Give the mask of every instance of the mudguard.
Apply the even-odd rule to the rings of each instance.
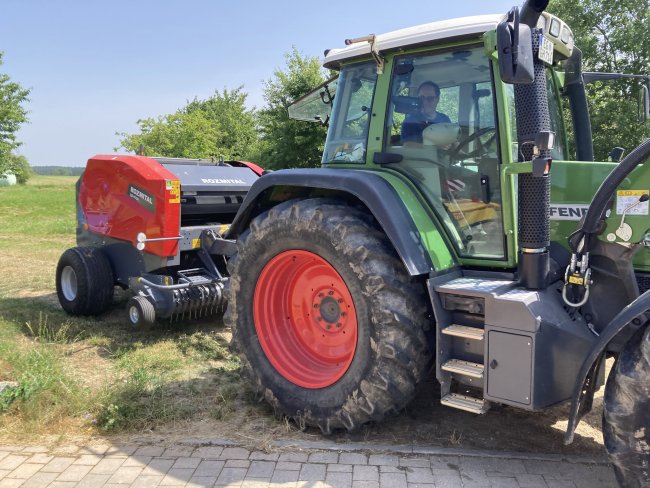
[[[584,402],[590,403],[590,397],[593,396],[593,391],[585,392],[590,389],[586,383],[592,371],[599,363],[606,351],[607,346],[616,336],[627,328],[643,324],[648,319],[642,316],[650,309],[650,290],[648,290],[616,315],[600,334],[598,341],[594,343],[589,353],[586,357],[578,374],[572,401],[567,429],[564,440],[564,444],[570,444],[573,440],[575,430],[583,412],[581,408]]]
[[[255,182],[248,193],[225,237],[229,239],[234,239],[245,230],[252,218],[263,211],[283,201],[300,196],[309,196],[312,192],[325,190],[353,196],[365,205],[378,222],[393,245],[411,276],[426,274],[435,271],[430,258],[420,240],[420,233],[403,202],[392,186],[375,172],[362,170],[326,169],[293,169],[278,171],[266,174]]]

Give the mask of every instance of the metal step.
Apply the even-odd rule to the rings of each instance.
[[[484,337],[484,329],[454,324],[442,329],[442,334],[464,338],[472,340],[476,340],[481,341]]]
[[[498,280],[486,278],[468,277],[460,277],[436,286],[435,289],[440,293],[456,294],[464,296],[483,297],[501,293],[515,287],[517,283],[511,280]]]
[[[477,414],[482,414],[489,410],[489,403],[484,400],[482,400],[468,396],[455,393],[450,393],[441,398],[441,403],[446,406]]]
[[[450,359],[441,366],[442,370],[475,378],[482,379],[483,377],[484,366],[481,364],[455,359]]]

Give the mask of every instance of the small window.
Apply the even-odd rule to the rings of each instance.
[[[342,68],[339,78],[322,163],[343,162],[363,163],[365,161],[368,131],[370,122],[372,103],[376,81],[376,66],[374,61]]]

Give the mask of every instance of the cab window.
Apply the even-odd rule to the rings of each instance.
[[[376,81],[376,66],[373,61],[345,67],[341,70],[338,81],[322,163],[342,162],[364,163],[366,154],[368,130],[370,121],[372,103]]]

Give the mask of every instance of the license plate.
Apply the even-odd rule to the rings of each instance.
[[[540,39],[538,55],[538,59],[550,66],[553,64],[553,43],[542,35],[540,35]]]

